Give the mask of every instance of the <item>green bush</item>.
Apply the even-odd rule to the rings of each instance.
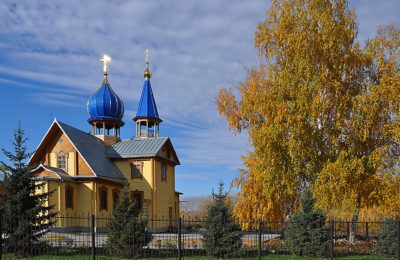
[[[292,253],[299,256],[320,257],[328,257],[329,249],[329,231],[330,227],[326,223],[327,216],[320,210],[314,210],[316,199],[314,199],[310,190],[306,190],[303,197],[300,201],[302,210],[297,212],[287,226],[286,233],[287,242]]]
[[[374,252],[378,255],[389,257],[394,257],[396,256],[397,248],[397,231],[396,222],[394,219],[388,218],[383,225],[377,237],[377,243],[374,247]]]

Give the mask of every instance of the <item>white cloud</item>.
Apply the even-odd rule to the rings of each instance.
[[[212,0],[196,1],[173,0],[157,1],[105,1],[74,0],[64,1],[24,1],[2,0],[0,5],[0,81],[2,85],[29,90],[29,101],[36,105],[50,106],[81,107],[86,114],[86,102],[90,95],[97,90],[103,80],[101,58],[105,53],[111,56],[108,79],[112,87],[123,100],[126,108],[124,121],[129,122],[135,115],[143,84],[142,73],[145,67],[145,50],[150,48],[150,68],[153,73],[151,81],[160,116],[164,120],[163,127],[174,134],[173,143],[182,162],[200,172],[208,172],[208,168],[221,167],[230,172],[241,166],[240,155],[245,155],[250,148],[247,144],[247,137],[244,133],[234,138],[232,133],[228,132],[226,121],[218,116],[214,99],[221,87],[231,87],[230,82],[243,80],[245,72],[237,60],[243,61],[245,65],[255,65],[254,33],[259,22],[264,20],[269,6],[269,1]],[[398,1],[359,1],[350,0],[350,7],[357,7],[357,20],[360,24],[360,42],[374,35],[378,24],[387,24],[389,20],[398,21]],[[179,173],[182,178],[192,178],[190,173]],[[57,112],[57,118],[62,118],[62,113],[69,114],[67,110]],[[21,94],[15,89],[14,95]],[[135,128],[130,123],[126,127]]]

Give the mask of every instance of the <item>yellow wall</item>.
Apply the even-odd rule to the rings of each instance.
[[[161,180],[161,169],[162,163],[156,160],[155,163],[155,204],[156,210],[155,214],[157,219],[161,218],[168,219],[169,217],[169,207],[173,208],[172,209],[172,219],[176,219],[175,212],[175,171],[174,173],[175,168],[173,166],[167,165],[167,182]],[[161,226],[168,225],[167,222],[160,222],[157,224],[161,224]]]
[[[50,153],[49,160],[50,166],[53,167],[57,167],[57,161],[56,154],[54,153]]]
[[[128,189],[131,191],[143,191],[144,193],[144,199],[146,200],[150,200],[150,204],[148,206],[148,215],[150,219],[152,215],[151,194],[152,189],[151,188],[151,183],[152,173],[151,160],[147,160],[145,161],[136,161],[139,162],[143,162],[143,179],[137,178],[133,178],[131,181],[131,169],[130,162],[128,161],[116,161],[114,162],[123,174],[130,182]]]
[[[68,169],[67,173],[72,176],[76,175],[75,174],[75,152],[69,152],[67,163],[68,163],[68,168],[66,169]]]

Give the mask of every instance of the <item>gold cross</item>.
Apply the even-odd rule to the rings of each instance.
[[[107,67],[108,69],[107,65],[107,61],[109,61],[112,59],[106,55],[105,55],[102,57],[104,58],[99,61],[104,62],[104,72],[107,72]]]
[[[149,58],[148,54],[152,52],[147,49],[144,53],[146,53],[146,61],[148,64]]]

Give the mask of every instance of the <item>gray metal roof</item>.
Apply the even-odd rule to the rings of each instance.
[[[68,138],[75,147],[79,153],[98,178],[111,181],[118,183],[124,184],[128,181],[126,179],[117,167],[106,155],[106,148],[103,143],[99,138],[65,124],[61,122],[57,121],[57,123]],[[77,179],[94,177],[92,176],[79,176],[72,176]]]
[[[59,180],[68,182],[77,183],[79,182],[70,177],[71,176],[61,169],[52,167],[41,164],[35,169],[31,171],[35,171],[39,169],[40,168],[42,168],[55,174],[59,177]],[[45,177],[41,178],[38,179],[53,179],[55,178],[48,177]]]
[[[108,147],[107,148],[107,154],[108,158],[125,158],[148,157],[152,157],[156,156],[158,152],[167,141],[170,138],[164,137],[162,138],[141,138],[130,140],[123,140]]]

